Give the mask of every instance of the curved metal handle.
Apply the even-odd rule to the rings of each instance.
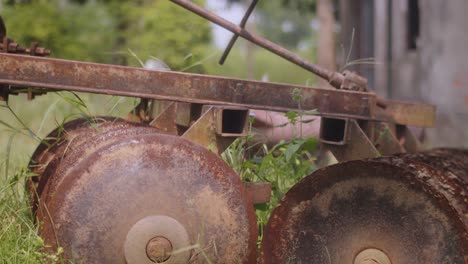
[[[232,48],[237,40],[239,36],[239,35],[235,33],[232,37],[229,43],[221,57],[218,64],[223,65]],[[249,18],[256,6],[259,0],[253,0],[251,4],[247,10],[239,25],[241,28],[245,28],[246,25]]]

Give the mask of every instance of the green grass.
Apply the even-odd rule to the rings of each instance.
[[[315,138],[305,139],[297,138],[290,142],[281,142],[270,148],[266,144],[255,143],[253,134],[246,137],[237,139],[221,156],[240,176],[244,182],[267,182],[272,184],[272,196],[268,203],[255,206],[259,233],[258,242],[259,247],[263,236],[263,230],[268,221],[270,214],[287,191],[304,177],[310,174],[317,168],[315,164],[315,153],[318,143]]]
[[[0,230],[0,263],[52,263],[57,261],[60,253],[54,254],[49,254],[43,253],[44,243],[42,239],[37,235],[37,227],[33,221],[27,196],[24,189],[24,184],[25,178],[29,176],[27,170],[18,170],[10,177],[3,179],[0,190],[0,219],[1,223]]]
[[[76,96],[70,93],[52,93],[45,96],[41,96],[32,101],[27,101],[24,95],[10,97],[8,104],[0,101],[0,235],[0,263],[55,263],[60,261],[60,251],[53,254],[43,253],[44,242],[37,234],[37,227],[34,223],[30,210],[29,200],[24,185],[26,177],[31,176],[26,168],[31,155],[41,141],[51,130],[69,120],[84,116],[105,115],[122,116],[131,111],[136,102],[133,98],[116,97],[82,94]]]

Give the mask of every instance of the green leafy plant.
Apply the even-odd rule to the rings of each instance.
[[[17,169],[11,174],[8,167],[9,159],[8,155],[0,166],[5,175],[0,181],[0,254],[2,263],[57,263],[63,250],[60,247],[55,253],[46,253],[42,250],[46,247],[41,237],[37,234],[38,228],[35,224],[30,209],[28,195],[25,190],[24,183],[26,178],[33,176],[28,170],[24,168]]]
[[[272,211],[287,191],[304,177],[310,174],[317,168],[315,164],[315,155],[318,145],[318,140],[314,138],[302,138],[302,125],[313,121],[315,119],[303,119],[307,116],[316,115],[318,111],[301,111],[290,111],[285,114],[289,121],[289,124],[300,124],[300,133],[292,140],[288,142],[282,141],[270,148],[265,144],[255,143],[255,136],[252,132],[252,127],[253,119],[250,120],[250,132],[248,136],[236,140],[222,155],[223,159],[238,173],[244,182],[269,182],[272,186],[272,194],[271,199],[268,203],[255,206],[259,230],[258,244],[261,242],[263,235],[263,229],[267,222]],[[300,104],[302,100],[302,96],[298,89],[294,89],[292,94],[293,98],[298,104],[300,109]]]
[[[267,203],[256,206],[257,221],[259,228],[259,242],[261,241],[263,233],[263,229],[267,222],[272,211],[280,200],[289,189],[303,178],[311,173],[316,169],[315,158],[313,154],[316,150],[318,143],[316,139],[312,138],[307,139],[297,138],[289,142],[281,142],[271,148],[269,148],[266,144],[256,145],[252,143],[253,135],[237,139],[222,155],[223,159],[238,173],[244,182],[267,182],[272,184],[272,193],[271,200]]]

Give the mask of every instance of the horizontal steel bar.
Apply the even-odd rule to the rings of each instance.
[[[373,115],[376,98],[374,94],[339,90],[314,88],[294,85],[251,81],[187,73],[147,70],[146,69],[64,60],[7,54],[0,54],[0,84],[7,84],[22,87],[41,88],[137,97],[184,102],[217,105],[228,105],[254,109],[258,109],[283,112],[293,110],[309,110],[316,109],[322,114],[363,119],[373,119]],[[294,100],[293,92],[297,88],[301,97],[300,103]]]

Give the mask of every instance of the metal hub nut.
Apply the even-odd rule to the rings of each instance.
[[[162,263],[166,261],[171,257],[171,253],[173,249],[171,243],[168,239],[164,237],[159,236],[151,239],[146,246],[146,251],[148,258],[152,261],[156,263]]]
[[[188,234],[183,225],[173,218],[162,215],[148,216],[135,223],[129,231],[124,246],[124,250],[126,263],[131,264],[147,264],[162,263],[166,264],[187,263],[190,258],[191,252],[183,249],[190,246],[190,240]],[[173,250],[183,250],[177,254],[172,255]]]

